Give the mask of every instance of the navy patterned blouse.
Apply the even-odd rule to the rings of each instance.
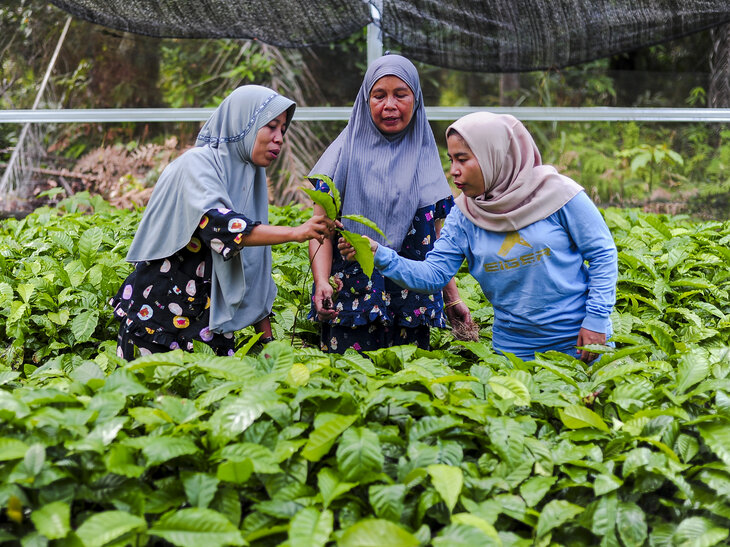
[[[427,294],[418,293],[402,288],[383,276],[376,268],[371,278],[366,276],[357,262],[349,262],[343,259],[335,244],[331,274],[342,281],[344,288],[333,296],[335,309],[339,312],[337,317],[330,321],[331,325],[350,326],[359,326],[377,322],[407,327],[427,326],[434,327],[446,327],[446,320],[443,310],[443,301],[441,293]],[[409,231],[403,242],[399,255],[405,258],[422,261],[433,247],[436,236],[435,221],[446,217],[454,204],[454,197],[450,196],[431,205],[420,208],[416,212]],[[329,193],[329,187],[324,181],[318,180],[314,184],[316,190]],[[309,314],[309,319],[317,319],[313,304]]]
[[[261,222],[252,222],[243,215],[227,209],[212,209],[204,215],[187,246],[168,258],[137,263],[135,270],[128,276],[116,295],[109,302],[114,308],[115,316],[133,337],[157,345],[172,349],[182,348],[189,351],[193,349],[193,340],[199,340],[208,344],[220,354],[233,354],[233,333],[214,333],[209,328],[209,316],[212,263],[212,251],[221,254],[225,260],[229,260],[241,252],[243,236]]]

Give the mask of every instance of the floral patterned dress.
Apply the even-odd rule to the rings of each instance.
[[[429,327],[446,327],[441,293],[428,294],[418,293],[402,288],[386,278],[376,269],[370,279],[365,275],[357,262],[345,261],[335,247],[331,275],[342,280],[343,287],[332,300],[339,315],[331,321],[322,323],[321,336],[321,347],[323,351],[341,353],[350,346],[359,351],[370,350],[404,344],[415,344],[423,348],[429,348]],[[433,247],[436,236],[436,220],[446,217],[454,204],[454,198],[450,196],[431,205],[420,208],[416,211],[410,228],[403,242],[399,255],[409,259],[422,261]],[[316,190],[329,193],[329,186],[324,182],[319,180],[314,183]],[[309,319],[316,319],[316,312],[313,305],[309,314]]]
[[[114,315],[121,323],[116,354],[128,360],[133,359],[135,345],[142,355],[180,348],[189,351],[193,349],[193,339],[208,343],[219,355],[232,355],[234,351],[233,333],[214,333],[209,328],[210,290],[213,252],[221,254],[225,260],[230,260],[241,252],[243,236],[260,223],[251,221],[239,213],[223,208],[209,210],[202,218],[187,246],[168,258],[137,263],[135,270],[128,276],[116,295],[109,302],[114,308]]]

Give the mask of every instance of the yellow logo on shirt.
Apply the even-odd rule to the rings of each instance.
[[[527,247],[532,248],[529,242],[523,239],[519,232],[515,231],[516,232],[510,232],[505,235],[504,241],[497,254],[503,257],[507,255],[512,249],[515,245],[519,244]]]
[[[530,265],[540,261],[545,257],[549,257],[551,253],[549,248],[547,247],[540,250],[524,254],[518,257],[502,261],[491,262],[484,265],[485,272],[494,272],[504,270],[513,269],[522,266]],[[528,242],[517,232],[510,232],[505,235],[505,238],[497,254],[504,257],[517,245],[521,245],[532,249],[532,245]]]

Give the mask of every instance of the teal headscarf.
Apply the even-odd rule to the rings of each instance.
[[[434,204],[452,194],[443,171],[437,146],[426,116],[424,101],[417,69],[409,60],[399,55],[388,54],[374,61],[368,69],[353,106],[348,125],[325,151],[311,171],[310,176],[327,175],[333,180],[342,197],[342,214],[359,214],[371,219],[385,232],[387,240],[371,229],[349,220],[342,220],[347,229],[367,236],[386,246],[399,251],[418,208]],[[386,135],[380,132],[373,121],[369,105],[370,91],[380,78],[393,75],[399,78],[409,86],[415,98],[413,116],[407,128],[395,135]]]
[[[221,103],[201,129],[195,147],[185,152],[165,169],[158,180],[126,258],[130,262],[147,261],[169,257],[187,245],[205,212],[211,209],[224,208],[241,213],[251,220],[268,224],[268,193],[265,169],[251,163],[251,154],[258,130],[282,113],[287,111],[287,126],[293,115],[296,104],[266,87],[250,85],[237,88]],[[216,332],[232,332],[257,322],[270,314],[277,289],[271,277],[271,251],[269,246],[244,248],[238,257],[225,262],[220,254],[213,252],[211,286],[210,329]]]

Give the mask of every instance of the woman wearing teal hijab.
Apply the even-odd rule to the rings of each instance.
[[[272,337],[268,319],[277,290],[271,275],[271,245],[293,241],[322,240],[333,232],[334,223],[320,214],[297,227],[268,226],[268,193],[265,168],[280,156],[284,135],[294,113],[295,103],[265,87],[251,85],[238,88],[225,99],[200,130],[195,147],[185,152],[165,169],[156,185],[127,256],[137,266],[110,302],[120,323],[118,356],[133,359],[136,346],[141,354],[167,351],[179,348],[191,351],[194,339],[207,343],[220,355],[232,354],[234,349],[233,332],[253,324],[268,340]]]
[[[311,170],[309,177],[318,191],[329,192],[331,188],[317,175],[326,175],[332,179],[342,199],[342,215],[362,215],[374,221],[385,233],[384,238],[362,225],[343,219],[344,228],[366,235],[410,259],[423,260],[439,233],[440,225],[454,203],[442,166],[435,140],[427,118],[417,69],[409,60],[399,55],[388,54],[374,61],[369,67],[354,103],[348,124]],[[470,312],[460,299],[455,282],[451,281],[443,290],[425,295],[403,289],[385,278],[376,269],[369,278],[356,263],[347,263],[334,248],[334,242],[328,239],[322,245],[310,241],[310,255],[314,279],[311,317],[321,322],[321,350],[340,354],[349,348],[365,351],[412,343],[423,349],[429,348],[430,327],[446,327],[445,313],[453,324],[471,324]],[[318,206],[314,206],[315,215],[324,210]],[[330,280],[340,287],[336,292],[330,284]]]

